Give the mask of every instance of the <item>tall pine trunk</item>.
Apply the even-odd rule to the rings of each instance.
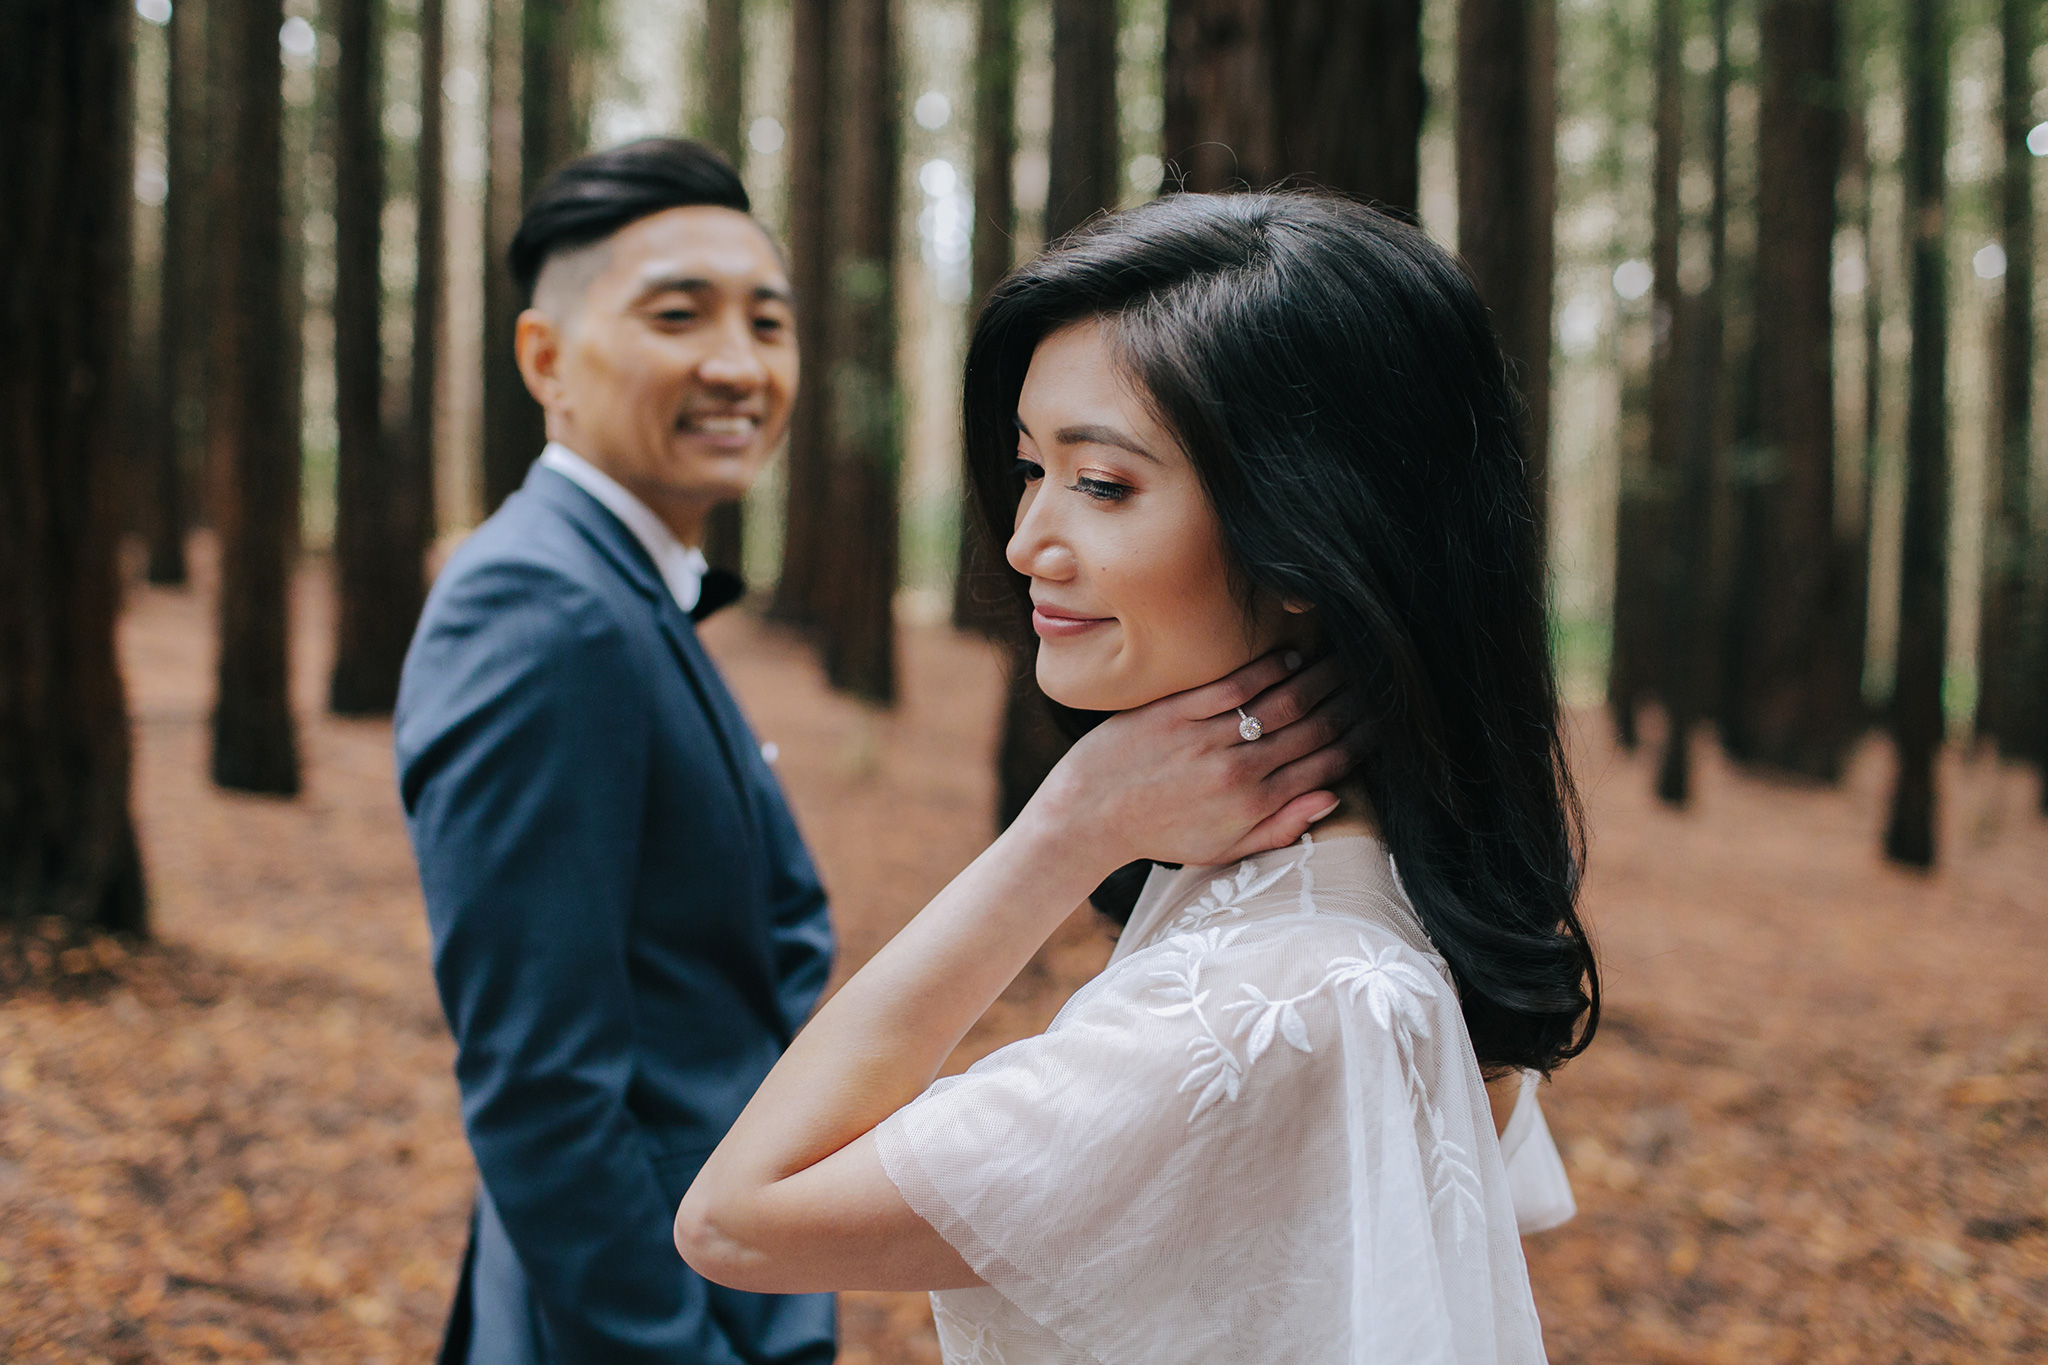
[[[743,162],[744,73],[746,60],[744,36],[745,0],[706,0],[706,18],[701,77],[704,83],[705,99],[701,136],[736,168]],[[705,524],[703,552],[711,563],[734,572],[742,571],[744,555],[744,508],[738,501],[715,506]]]
[[[1899,616],[1892,716],[1898,765],[1884,850],[1895,861],[1927,868],[1936,860],[1937,792],[1935,766],[1944,734],[1943,681],[1946,660],[1947,530],[1950,508],[1946,410],[1945,160],[1950,19],[1941,0],[1908,0],[1904,45],[1906,229],[1910,246],[1911,342]]]
[[[1103,210],[1114,208],[1120,199],[1121,163],[1116,91],[1118,5],[1097,0],[1053,0],[1053,77],[1052,114],[1048,148],[1048,184],[1045,209],[1045,239],[1051,243]]]
[[[2032,158],[2025,143],[2033,118],[2029,61],[2034,47],[2036,0],[2003,0],[2000,17],[2002,49],[2000,232],[2007,259],[1994,362],[1996,458],[1990,481],[1993,495],[1987,519],[1979,649],[1978,732],[2011,757],[2034,755],[2045,726],[2029,684],[2042,643],[2028,627],[2029,583],[2029,467],[2031,460],[2032,299],[2033,295]]]
[[[290,796],[299,789],[298,754],[288,686],[289,597],[298,540],[301,447],[293,393],[299,382],[287,289],[299,287],[296,279],[287,282],[281,88],[277,36],[284,18],[281,0],[214,0],[220,48],[216,134],[224,211],[213,227],[211,329],[207,422],[213,505],[220,549],[219,638],[212,760],[213,780],[227,788]]]
[[[395,704],[399,674],[422,599],[422,545],[412,509],[416,500],[410,458],[383,423],[381,221],[386,189],[382,131],[382,0],[339,0],[336,28],[339,50],[334,86],[336,269],[333,303],[338,447],[335,544],[336,646],[329,692],[330,708],[342,715],[387,714]]]
[[[978,311],[996,284],[1010,271],[1014,255],[1015,216],[1013,174],[1016,143],[1016,0],[979,0],[974,82],[973,220],[971,250],[971,308]],[[1005,639],[1013,632],[1015,614],[1003,578],[1002,547],[988,544],[970,491],[963,489],[959,551],[952,610],[953,626]]]
[[[791,0],[791,58],[787,136],[789,265],[796,306],[796,333],[805,371],[793,413],[787,450],[783,555],[769,615],[785,623],[808,627],[817,621],[828,508],[826,321],[829,311],[828,119],[831,115],[831,57],[835,18],[841,0]]]
[[[1638,738],[1638,709],[1664,680],[1660,566],[1676,484],[1675,453],[1679,437],[1680,403],[1678,245],[1681,222],[1678,185],[1684,145],[1681,0],[1656,0],[1654,154],[1652,200],[1652,338],[1648,402],[1648,438],[1639,463],[1623,466],[1617,511],[1615,587],[1607,700],[1621,746],[1633,750]]]
[[[1708,662],[1709,521],[1718,454],[1722,444],[1724,407],[1721,401],[1727,273],[1729,28],[1729,0],[1712,0],[1714,59],[1706,118],[1711,185],[1708,231],[1710,281],[1699,298],[1684,301],[1674,372],[1683,375],[1674,498],[1671,504],[1663,572],[1664,635],[1662,692],[1669,720],[1657,781],[1657,794],[1664,803],[1681,808],[1689,802],[1691,736],[1704,707],[1701,685]]]
[[[1750,562],[1735,576],[1743,591],[1731,604],[1731,690],[1723,705],[1724,735],[1731,753],[1739,760],[1815,778],[1835,780],[1854,727],[1857,668],[1847,665],[1845,643],[1835,624],[1847,606],[1837,542],[1831,278],[1842,129],[1836,0],[1768,0],[1761,22],[1762,89],[1758,157],[1758,243],[1754,304],[1760,471],[1743,498],[1738,553]]]
[[[188,579],[185,542],[191,521],[191,497],[203,430],[205,253],[201,235],[208,149],[206,118],[208,80],[204,0],[189,0],[173,7],[166,42],[169,66],[165,124],[167,198],[164,206],[154,410],[146,432],[151,507],[148,519],[147,580],[158,585],[183,585]]]
[[[896,683],[893,601],[898,575],[897,475],[900,462],[900,396],[896,379],[895,270],[900,97],[892,0],[838,0],[834,26],[830,87],[836,130],[828,169],[830,276],[824,364],[830,509],[821,542],[818,627],[827,676],[835,687],[876,702],[894,703]]]
[[[1526,408],[1522,438],[1534,508],[1543,519],[1547,499],[1555,192],[1556,21],[1554,0],[1461,0],[1458,18],[1457,135],[1458,247],[1493,317],[1495,329],[1515,369]]]
[[[53,915],[79,928],[140,932],[146,927],[142,872],[130,810],[130,728],[113,635],[120,594],[115,561],[123,438],[120,419],[128,312],[132,162],[129,81],[131,7],[126,0],[26,0],[0,8],[0,122],[12,143],[0,169],[0,294],[10,323],[0,341],[0,409],[9,414],[0,441],[0,926]]]
[[[1421,76],[1420,0],[1168,0],[1164,141],[1169,161],[1186,190],[1213,191],[1238,183],[1258,189],[1290,177],[1364,197],[1391,211],[1412,217],[1417,204],[1419,138],[1425,95]]]

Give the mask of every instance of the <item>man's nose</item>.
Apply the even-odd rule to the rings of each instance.
[[[697,369],[700,380],[707,385],[730,391],[750,393],[764,386],[768,379],[768,371],[759,354],[750,319],[741,318],[717,329],[699,360]]]

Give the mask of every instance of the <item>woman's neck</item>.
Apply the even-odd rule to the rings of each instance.
[[[1377,814],[1360,778],[1352,777],[1338,784],[1334,789],[1341,802],[1336,810],[1311,828],[1311,835],[1321,837],[1361,835],[1384,841]]]

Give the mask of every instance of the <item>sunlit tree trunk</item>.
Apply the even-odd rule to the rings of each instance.
[[[2043,645],[2027,627],[2028,581],[2029,466],[2031,461],[2033,248],[2031,179],[2034,159],[2026,148],[2026,134],[2034,121],[2029,60],[2034,48],[2036,0],[2003,0],[2000,17],[2002,50],[2000,233],[2007,260],[1994,365],[1996,459],[1990,480],[1993,495],[1987,519],[1979,653],[1978,732],[2011,757],[2036,754],[2045,727],[2038,711],[2041,698],[2029,687],[2034,655]]]
[[[971,249],[971,308],[977,312],[993,287],[1011,270],[1015,247],[1014,170],[1017,50],[1015,24],[1017,0],[979,0],[974,80],[974,212]],[[963,493],[959,550],[952,613],[953,625],[1002,637],[1006,622],[1014,624],[1008,590],[1001,579],[1000,547],[987,544],[971,494]]]
[[[1554,0],[1461,0],[1458,19],[1457,139],[1458,247],[1493,317],[1495,329],[1515,369],[1527,409],[1522,435],[1534,505],[1541,518],[1547,501],[1552,294],[1554,266],[1556,35]]]
[[[1680,57],[1682,13],[1679,0],[1658,0],[1656,7],[1654,128],[1656,143],[1652,196],[1652,339],[1648,403],[1648,438],[1641,463],[1623,468],[1618,507],[1615,585],[1607,702],[1622,746],[1632,749],[1636,745],[1638,708],[1666,675],[1659,621],[1659,568],[1675,486],[1674,464],[1679,422],[1678,316],[1681,299],[1677,278],[1680,213],[1678,183],[1683,151],[1683,78]]]
[[[829,482],[826,443],[829,380],[825,366],[829,268],[827,178],[832,36],[839,0],[791,0],[791,62],[786,150],[788,174],[788,249],[792,284],[796,297],[796,332],[805,370],[788,440],[783,554],[770,613],[774,619],[806,627],[816,622]]]
[[[225,210],[212,226],[208,446],[220,555],[219,640],[212,762],[213,780],[228,788],[283,795],[295,794],[299,786],[298,754],[288,686],[289,586],[298,542],[301,445],[293,393],[299,382],[287,289],[281,91],[277,36],[284,17],[281,0],[214,0],[222,63],[218,64],[216,138]]]
[[[1891,859],[1914,866],[1931,866],[1936,858],[1937,795],[1935,766],[1944,733],[1943,684],[1946,656],[1947,529],[1950,507],[1946,411],[1945,157],[1950,17],[1940,0],[1908,0],[1904,44],[1906,130],[1904,168],[1911,277],[1911,347],[1899,619],[1892,716],[1898,764],[1884,849]]]
[[[880,703],[894,702],[896,685],[893,603],[898,571],[897,481],[901,438],[896,363],[895,293],[899,91],[892,0],[838,0],[834,24],[830,87],[835,128],[828,170],[831,255],[825,350],[821,369],[826,391],[829,507],[819,569],[817,622],[827,676],[835,687]]]
[[[745,0],[706,0],[706,17],[701,74],[705,96],[701,136],[738,168],[744,157],[743,137],[745,52],[744,34]],[[711,563],[737,573],[743,568],[743,504],[734,502],[717,506],[706,519],[704,552]]]
[[[113,636],[120,592],[115,563],[123,436],[120,413],[128,317],[132,164],[129,81],[131,7],[126,0],[23,0],[0,8],[0,125],[11,146],[0,166],[0,291],[9,321],[0,345],[0,551],[0,926],[55,915],[78,927],[140,932],[146,927],[142,872],[130,811],[129,721]]]
[[[208,79],[204,0],[187,0],[173,8],[167,35],[169,67],[165,122],[167,196],[164,211],[154,409],[144,431],[149,462],[148,581],[161,585],[183,585],[188,579],[185,542],[192,516],[191,497],[203,432],[205,251],[203,233],[208,147],[206,116]]]
[[[1238,183],[1259,189],[1290,177],[1365,197],[1398,213],[1412,214],[1417,204],[1418,150],[1423,104],[1419,0],[1169,0],[1167,14],[1164,141],[1173,176],[1188,190],[1213,191]]]
[[[421,548],[409,509],[415,497],[409,459],[383,426],[381,222],[385,193],[382,123],[382,0],[339,0],[335,14],[339,50],[334,83],[335,238],[336,268],[333,302],[338,450],[334,554],[337,607],[335,659],[328,689],[330,709],[343,715],[387,714],[395,703],[399,673],[422,597]]]

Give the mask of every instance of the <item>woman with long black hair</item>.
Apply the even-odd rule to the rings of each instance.
[[[1288,193],[1174,197],[1098,220],[1005,280],[984,308],[969,351],[964,400],[969,467],[980,508],[1031,606],[1040,687],[1087,732],[1005,833],[830,1001],[794,1044],[692,1187],[677,1216],[678,1248],[709,1279],[752,1290],[930,1288],[948,1362],[1127,1365],[1542,1360],[1543,1349],[1517,1232],[1569,1212],[1569,1194],[1529,1086],[1586,1046],[1598,1019],[1597,966],[1575,908],[1583,846],[1548,649],[1541,552],[1509,373],[1469,280],[1421,231],[1339,197]],[[934,1084],[949,1051],[1089,888],[1133,859],[1154,863],[1108,967],[1040,1034]]]

